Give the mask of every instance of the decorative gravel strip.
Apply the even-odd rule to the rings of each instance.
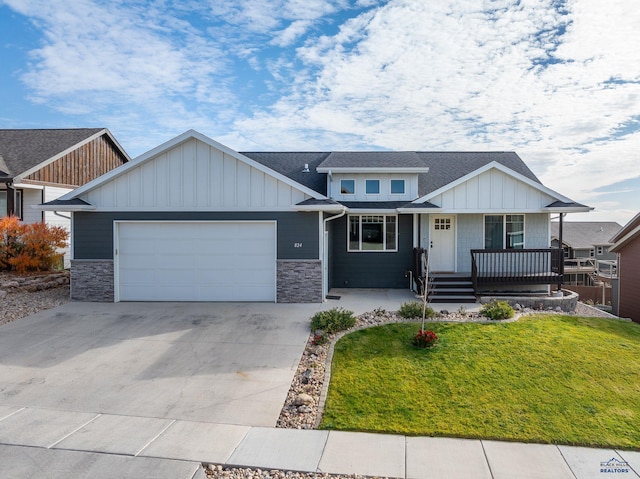
[[[226,468],[219,465],[207,464],[203,467],[208,478],[214,479],[324,479],[322,478],[330,479],[357,479],[365,477],[360,475],[341,475],[321,473],[306,473],[290,471],[274,470],[265,470],[250,468]],[[382,476],[380,479],[389,479]]]
[[[0,325],[14,321],[36,313],[39,311],[56,307],[68,303],[70,294],[68,285],[64,285],[53,288],[36,291],[29,291],[18,289],[14,292],[9,292],[0,299]]]

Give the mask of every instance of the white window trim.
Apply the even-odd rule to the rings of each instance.
[[[340,190],[340,194],[344,196],[355,196],[357,191],[357,182],[355,179],[347,178],[342,178],[344,179],[340,179],[340,185],[339,183]],[[343,193],[342,186],[342,182],[345,181],[352,181],[353,183],[353,193]]]
[[[398,228],[399,230],[399,222],[397,214],[390,214],[365,213],[361,214],[350,214],[347,216],[346,239],[346,247],[348,253],[390,253],[398,251],[399,241]],[[362,250],[362,216],[383,216],[383,250]],[[394,217],[396,246],[395,249],[386,249],[386,236],[387,218],[390,217]],[[358,223],[359,231],[359,249],[351,249],[350,244],[350,232],[351,218],[353,217],[359,217],[360,219]]]
[[[389,194],[391,195],[398,196],[405,195],[406,193],[406,180],[404,179],[397,179],[391,178],[389,181]],[[403,185],[403,191],[400,193],[393,193],[392,190],[392,186],[391,186],[393,181],[401,181]]]
[[[368,196],[380,196],[381,192],[381,183],[380,179],[365,179],[365,195]],[[368,193],[367,190],[367,182],[369,182],[370,181],[376,181],[378,184],[378,193]]]
[[[503,228],[502,245],[502,249],[506,249],[506,216],[508,215],[513,216],[517,215],[523,217],[523,244],[522,249],[526,249],[526,214],[520,213],[494,213],[496,214],[488,213],[483,214],[483,249],[486,249],[484,242],[486,235],[486,216],[502,216],[503,220]]]

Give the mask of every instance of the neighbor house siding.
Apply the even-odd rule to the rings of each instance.
[[[636,238],[630,242],[618,251],[619,255],[618,273],[619,277],[619,317],[631,318],[634,321],[640,323],[640,296],[638,293],[640,290],[640,274],[637,273],[640,271],[640,238]]]
[[[79,212],[74,214],[74,259],[113,259],[113,224],[114,220],[127,221],[217,221],[250,221],[277,220],[277,259],[318,259],[319,244],[318,225],[318,213],[296,213],[274,212],[270,213],[250,212],[227,213],[222,212]],[[181,247],[177,243],[176,248]]]
[[[409,288],[409,280],[404,273],[412,269],[413,215],[398,215],[398,252],[347,252],[347,216],[332,221],[331,262],[332,267],[330,285],[334,288]]]
[[[25,178],[25,182],[29,182],[75,186],[80,186],[92,180],[125,163],[126,159],[106,135],[104,135],[86,144],[81,146],[31,174]]]

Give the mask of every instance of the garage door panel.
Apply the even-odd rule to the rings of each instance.
[[[171,222],[165,223],[143,222],[128,222],[118,224],[118,282],[119,300],[127,301],[275,301],[275,288],[276,238],[274,222],[201,222]]]

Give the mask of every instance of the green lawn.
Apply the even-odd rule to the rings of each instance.
[[[469,323],[431,323],[427,326],[441,338],[434,349],[416,349],[410,341],[419,328],[417,324],[392,324],[358,331],[344,337],[336,344],[327,403],[321,428],[421,435],[464,437],[640,449],[640,325],[623,321],[565,316],[545,315],[524,318],[512,323],[473,324]]]

